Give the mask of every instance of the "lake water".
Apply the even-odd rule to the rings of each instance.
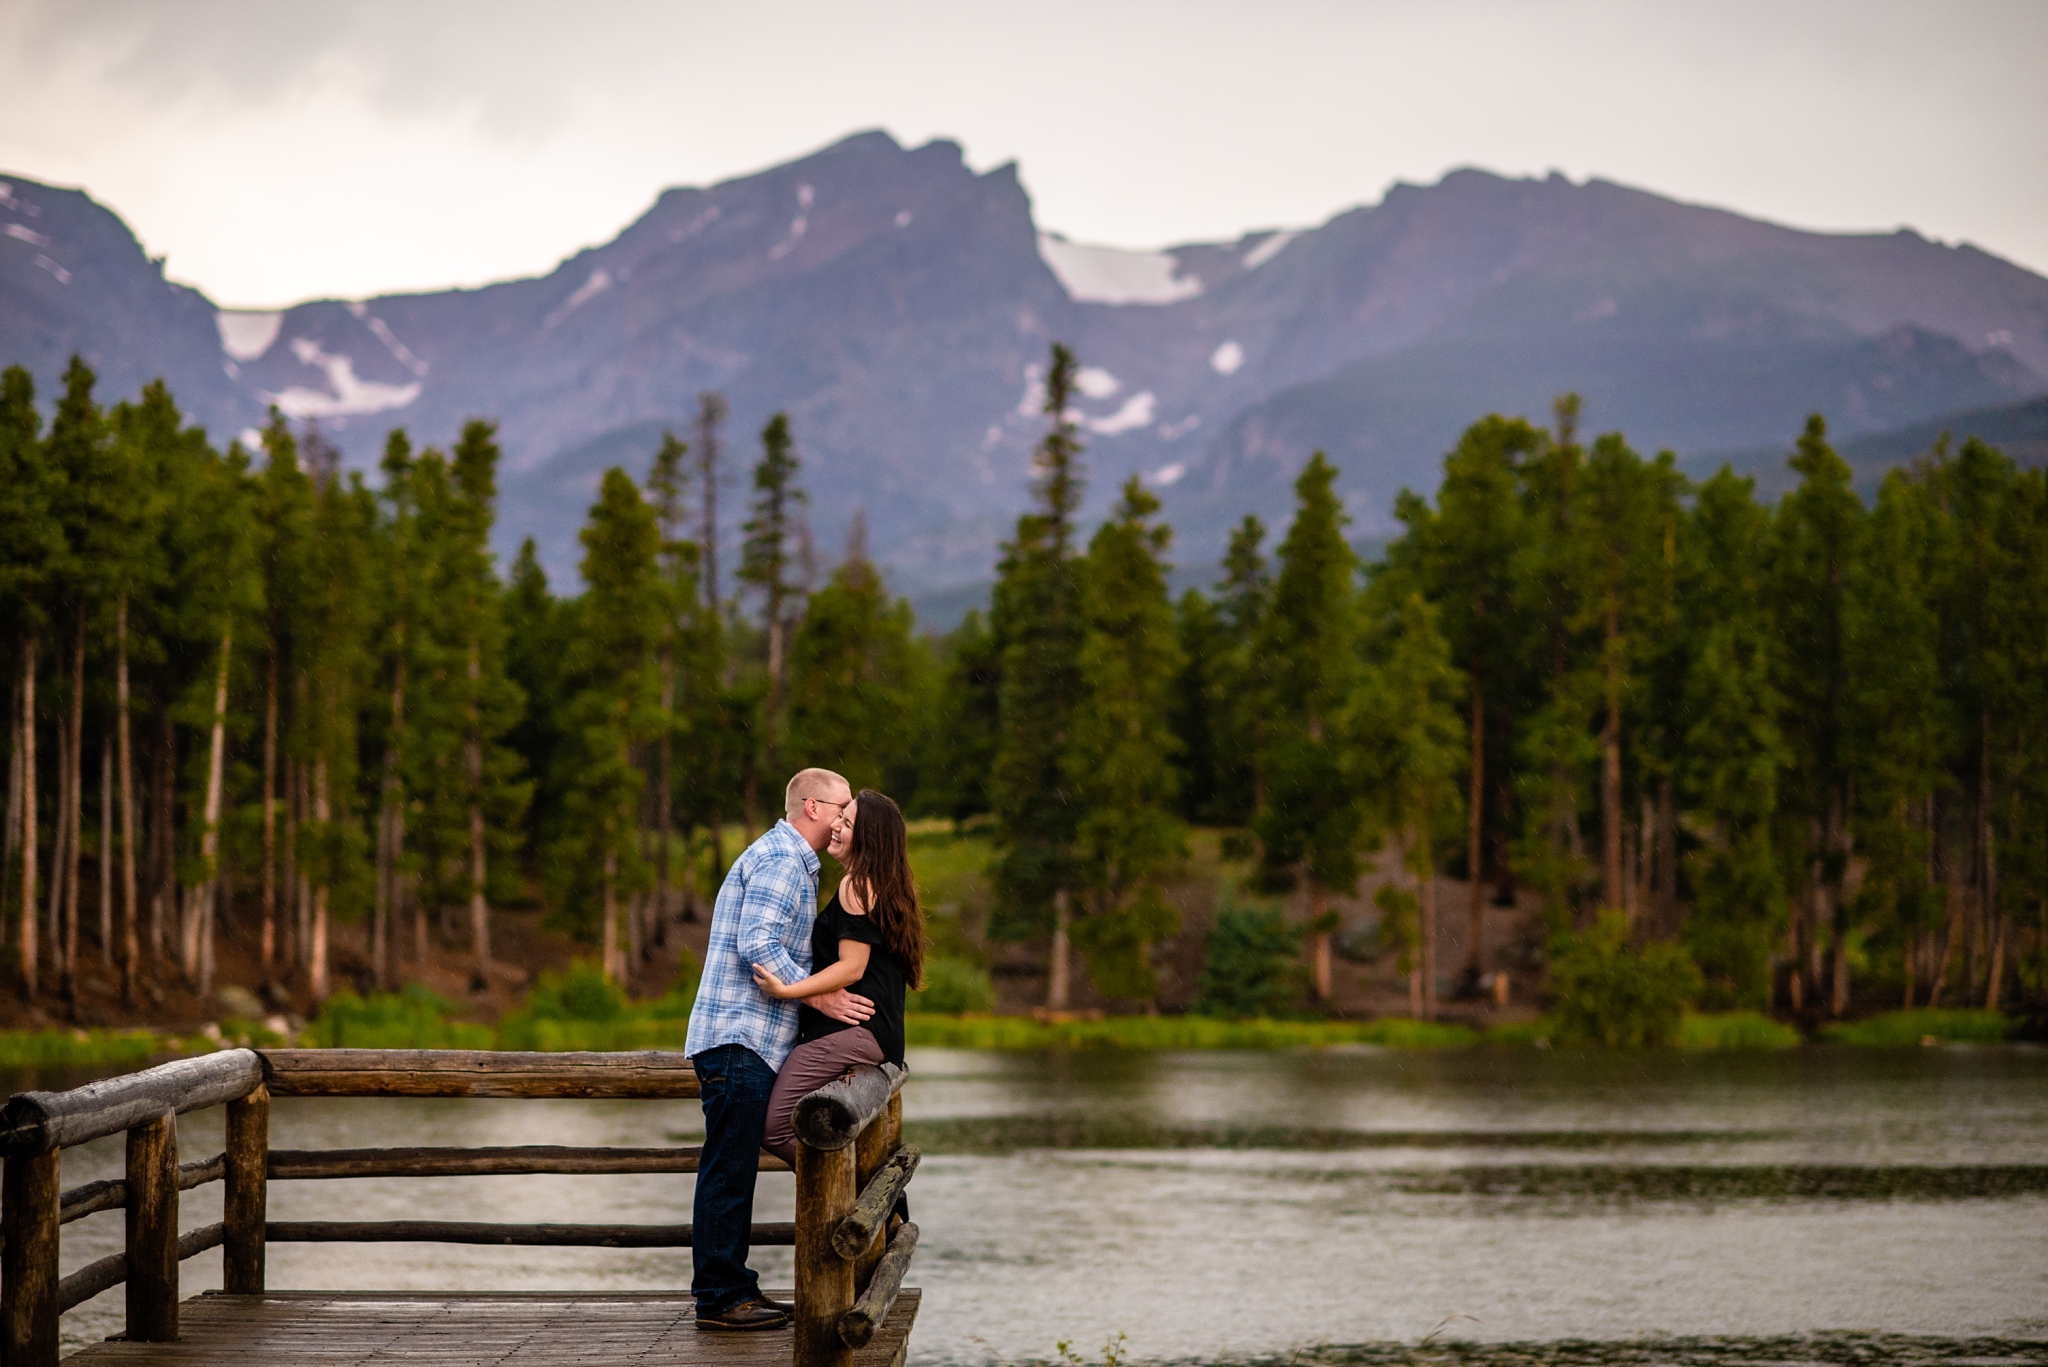
[[[1119,1332],[1132,1359],[1373,1363],[1411,1360],[1432,1331],[1429,1361],[2048,1363],[2048,1051],[2024,1047],[1892,1051],[1815,1048],[1760,1054],[1587,1054],[1525,1050],[1006,1054],[913,1050],[906,1135],[927,1150],[910,1198],[923,1234],[911,1280],[926,1290],[911,1360],[926,1367],[1051,1359],[1058,1339],[1093,1361]],[[649,1145],[701,1136],[696,1103],[279,1100],[271,1140],[276,1148],[553,1143]],[[430,1245],[273,1245],[269,1281],[277,1288],[476,1289],[687,1287],[688,1250],[539,1250]],[[271,1219],[689,1220],[690,1177],[528,1177],[274,1183]],[[120,1247],[122,1217],[109,1212],[64,1228],[64,1271]],[[120,1329],[119,1289],[64,1316],[65,1339],[76,1346]],[[119,1173],[119,1138],[65,1153],[64,1186]],[[185,1117],[180,1149],[187,1160],[219,1151],[221,1111]],[[793,1178],[764,1174],[756,1219],[790,1219]],[[219,1184],[185,1193],[185,1228],[219,1218]],[[184,1264],[186,1292],[220,1285],[217,1251]],[[789,1250],[756,1254],[767,1284],[790,1283]]]

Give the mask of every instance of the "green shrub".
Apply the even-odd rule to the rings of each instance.
[[[1206,939],[1201,977],[1192,1010],[1201,1015],[1229,1018],[1278,1017],[1297,1011],[1305,989],[1299,930],[1286,926],[1280,909],[1238,906],[1227,896]]]
[[[1632,945],[1627,921],[1619,912],[1603,911],[1594,927],[1582,933],[1561,933],[1550,946],[1550,987],[1559,1043],[1593,1043],[1613,1047],[1637,1047],[1672,1043],[1677,1037],[1683,1013],[1701,990],[1700,974],[1683,948],[1669,944]]]
[[[492,1049],[495,1033],[487,1026],[456,1022],[447,1018],[458,1008],[423,986],[411,983],[396,993],[377,993],[365,998],[348,991],[339,992],[326,1001],[319,1017],[308,1026],[307,1037],[317,1047]]]
[[[2019,1022],[1998,1012],[1969,1009],[1922,1009],[1885,1013],[1858,1022],[1833,1024],[1823,1027],[1823,1038],[1836,1042],[1864,1046],[1895,1046],[1916,1045],[1929,1038],[1943,1041],[1989,1043],[2005,1040],[2019,1028]]]
[[[149,1030],[93,1031],[54,1028],[39,1030],[0,1031],[0,1068],[26,1069],[99,1068],[123,1065],[138,1067],[147,1066],[153,1056],[174,1050],[175,1042],[160,1039]]]
[[[986,1012],[992,1009],[996,996],[987,970],[969,960],[951,955],[935,954],[927,959],[924,968],[925,985],[923,989],[908,993],[905,1010],[912,1012],[955,1015]]]
[[[1682,1049],[1772,1049],[1794,1047],[1802,1043],[1802,1035],[1795,1029],[1753,1010],[1706,1014],[1687,1012],[1682,1019],[1675,1042]]]

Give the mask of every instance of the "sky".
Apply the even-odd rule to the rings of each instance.
[[[1348,0],[1174,0],[696,3],[686,0],[322,0],[0,0],[0,174],[84,188],[121,215],[173,276],[236,308],[480,283],[544,271],[579,248],[611,239],[667,186],[710,183],[783,162],[868,127],[910,144],[951,137],[979,170],[1016,160],[1041,226],[1080,241],[1144,248],[1306,224],[1465,165],[1512,175],[1596,176],[1805,228],[1854,231],[1910,228],[2048,271],[2048,88],[2037,67],[2048,46],[2048,0],[1635,0]]]

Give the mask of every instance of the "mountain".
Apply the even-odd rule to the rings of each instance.
[[[1468,169],[1315,226],[1145,252],[1093,247],[1039,231],[1013,165],[977,174],[949,141],[908,148],[871,131],[786,165],[710,187],[671,189],[612,242],[577,253],[548,275],[473,289],[303,304],[278,313],[215,312],[197,292],[166,281],[118,219],[80,193],[7,177],[0,226],[0,359],[28,363],[46,387],[75,347],[100,367],[112,395],[163,372],[193,414],[223,436],[257,425],[269,403],[320,425],[356,465],[371,466],[387,428],[403,423],[418,442],[447,441],[469,415],[497,418],[506,450],[502,523],[508,541],[534,533],[557,576],[573,569],[576,527],[606,465],[642,471],[666,426],[685,433],[699,391],[721,389],[731,401],[729,509],[741,507],[758,428],[779,407],[792,415],[821,550],[833,552],[857,508],[866,509],[872,547],[900,590],[926,595],[981,580],[1026,494],[1044,358],[1054,338],[1078,349],[1093,507],[1104,508],[1125,476],[1140,472],[1165,499],[1184,563],[1212,562],[1227,526],[1246,510],[1284,520],[1292,475],[1314,447],[1332,452],[1360,536],[1384,535],[1395,490],[1433,487],[1437,462],[1465,424],[1489,410],[1545,414],[1555,392],[1579,390],[1591,430],[1623,429],[1637,447],[1695,453],[1782,445],[1816,409],[1847,439],[1969,409],[2010,404],[2048,389],[2048,280],[1976,249],[1916,236],[1806,233],[1597,181],[1515,180]]]
[[[1891,430],[1854,437],[1837,443],[1837,450],[1854,471],[1856,487],[1868,499],[1874,497],[1887,471],[1930,453],[1945,438],[1952,451],[1972,437],[1998,448],[2020,465],[2030,467],[2048,466],[2048,395],[2015,404],[1957,412]],[[1787,466],[1793,443],[1787,442],[1689,458],[1681,464],[1695,479],[1704,479],[1725,464],[1755,479],[1760,495],[1776,497],[1793,487],[1795,479]]]

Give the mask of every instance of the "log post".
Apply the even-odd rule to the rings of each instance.
[[[270,1100],[267,1087],[258,1086],[248,1097],[228,1103],[226,1125],[224,1221],[224,1291],[229,1294],[260,1294],[265,1290],[268,1142]]]
[[[178,1338],[179,1263],[178,1234],[179,1199],[176,1114],[167,1112],[157,1119],[128,1129],[126,1152],[126,1247],[129,1267],[126,1285],[126,1339],[131,1342],[171,1342]]]
[[[855,1143],[857,1192],[864,1192],[875,1175],[884,1167],[895,1150],[885,1115],[869,1123]],[[874,1266],[879,1260],[886,1244],[886,1232],[879,1228],[870,1247],[854,1256],[856,1294],[865,1290]]]
[[[855,1149],[851,1146],[822,1150],[799,1141],[796,1168],[796,1186],[794,1367],[850,1367],[853,1353],[839,1337],[839,1320],[855,1303],[854,1265],[836,1252],[831,1241],[840,1221],[851,1211],[857,1197]]]
[[[60,1153],[55,1150],[30,1156],[7,1157],[0,1183],[0,1239],[4,1239],[4,1267],[0,1267],[0,1358],[10,1367],[54,1367],[58,1360]]]

